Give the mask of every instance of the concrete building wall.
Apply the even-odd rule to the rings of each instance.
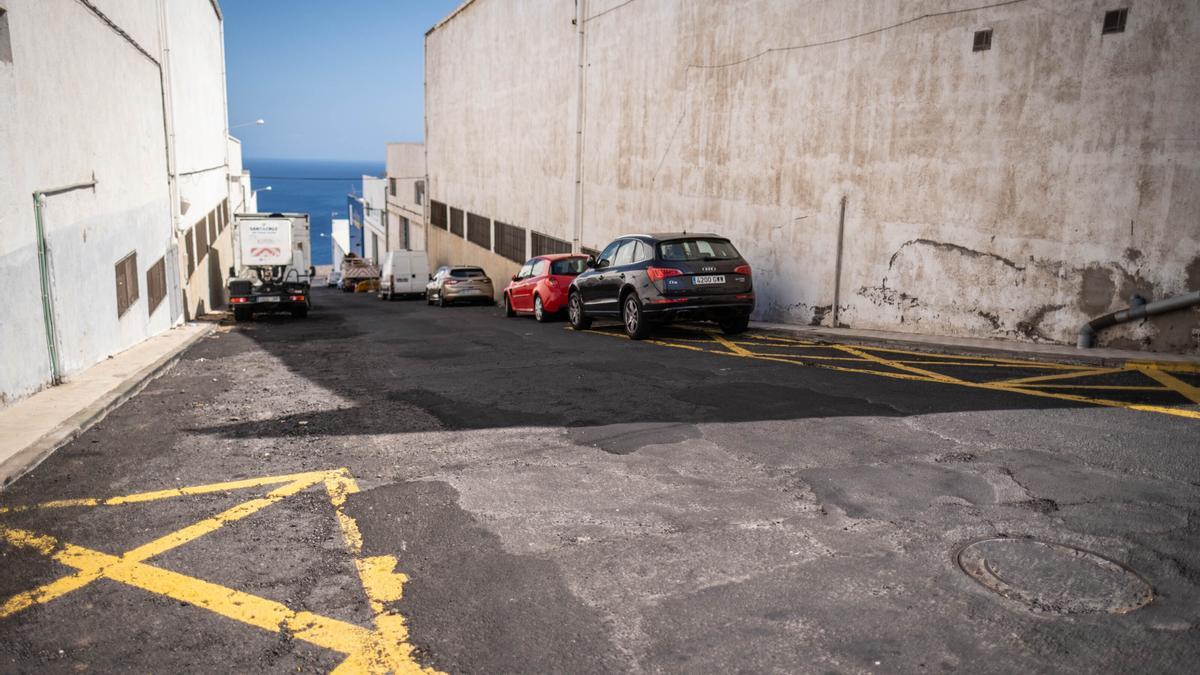
[[[1200,287],[1200,121],[1195,111],[1200,100],[1200,4],[1186,0],[1130,0],[1126,31],[1102,36],[1104,12],[1117,7],[1101,0],[1046,0],[981,6],[968,0],[832,0],[802,3],[786,0],[624,2],[589,0],[587,8],[583,144],[583,246],[597,247],[624,231],[713,230],[730,236],[754,266],[760,319],[831,325],[837,286],[840,324],[863,328],[1068,342],[1086,319],[1124,306],[1135,291],[1153,300]],[[431,198],[571,240],[577,52],[573,1],[530,3],[474,0],[427,34],[427,138]],[[1200,353],[1200,311],[1190,310],[1103,332],[1100,344]],[[973,51],[974,32],[993,30],[991,50]]]
[[[427,196],[417,201],[418,187],[423,187],[425,176],[425,164],[424,143],[388,143],[386,160],[388,224],[393,248],[407,248],[411,250],[425,250],[425,206],[428,201]]]
[[[191,318],[225,307],[225,272],[232,261],[229,200],[230,194],[229,139],[227,126],[222,23],[218,10],[211,0],[171,0],[164,3],[166,33],[170,48],[170,112],[172,117],[179,204],[176,223],[183,243],[178,249],[179,269],[184,280],[183,295],[186,317]]]
[[[13,59],[0,61],[0,297],[5,299],[0,324],[0,406],[29,394],[50,383],[50,362],[41,300],[33,192],[96,179],[96,187],[47,196],[43,211],[56,341],[64,374],[69,376],[172,325],[168,301],[149,311],[146,269],[169,253],[172,244],[158,53],[156,2],[101,2],[96,5],[120,22],[130,39],[123,37],[76,0],[5,0]],[[118,317],[115,264],[130,252],[136,252],[139,299]]]

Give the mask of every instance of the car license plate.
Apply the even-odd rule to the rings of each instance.
[[[725,283],[725,275],[707,275],[705,276],[693,276],[693,285],[717,284],[721,284]]]
[[[264,296],[259,298],[259,302],[269,303],[270,302],[280,302],[280,296]]]

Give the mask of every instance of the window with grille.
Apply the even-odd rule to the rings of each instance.
[[[192,230],[188,230],[184,237],[187,256],[187,261],[188,279],[193,274],[196,266],[196,260],[193,232]]]
[[[492,241],[491,223],[488,218],[472,213],[467,214],[468,223],[467,236],[468,240],[477,245],[486,249],[490,250]]]
[[[397,196],[397,178],[388,178],[388,189],[389,195],[393,197]]]
[[[152,314],[166,296],[166,282],[165,257],[159,259],[156,263],[149,268],[146,273],[146,281],[148,292],[148,313]]]
[[[424,204],[425,188],[425,184],[423,180],[419,180],[414,183],[414,198],[416,204]]]
[[[977,52],[982,51],[986,51],[991,49],[992,35],[992,30],[990,29],[975,31],[973,45],[973,51]]]
[[[522,262],[526,259],[525,248],[526,229],[498,221],[494,221],[496,242],[495,251],[499,255],[516,262]]]
[[[453,234],[460,236],[460,237],[464,235],[463,219],[463,210],[451,207],[449,210],[449,231]]]
[[[531,242],[532,250],[531,255],[535,256],[562,253],[570,253],[572,248],[571,243],[534,231],[531,235]]]
[[[447,230],[447,209],[445,204],[431,200],[430,203],[430,224],[443,230]]]
[[[1122,8],[1122,9],[1107,11],[1105,15],[1102,30],[1102,34],[1120,33],[1125,32],[1128,12],[1128,8]]]
[[[123,316],[128,309],[135,303],[139,296],[136,252],[132,252],[116,263],[115,268],[116,293],[117,297],[117,311],[118,317]]]

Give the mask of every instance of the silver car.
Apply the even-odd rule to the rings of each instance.
[[[442,266],[437,270],[426,287],[425,295],[428,304],[437,304],[443,308],[455,302],[469,302],[479,304],[494,304],[494,289],[491,280],[482,268],[470,266]]]

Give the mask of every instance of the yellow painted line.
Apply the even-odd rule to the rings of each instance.
[[[1155,368],[1161,371],[1163,371],[1192,374],[1200,374],[1200,363],[1183,363],[1165,362],[1143,361],[1128,361],[1125,366],[1134,368],[1145,367]]]
[[[1125,368],[1108,368],[1097,368],[1045,375],[1003,380],[994,382],[993,384],[1012,385],[1018,385],[1084,377],[1117,373],[1124,372]]]
[[[714,333],[710,335],[714,341],[725,347],[730,351],[741,356],[754,356],[755,354],[720,335]]]
[[[103,501],[104,505],[115,505],[144,502],[183,496],[213,493],[284,483],[288,483],[316,477],[318,481],[329,472],[321,472],[310,472],[278,476],[253,478],[205,485],[184,487],[150,492],[146,492],[111,498]]]
[[[1174,391],[1194,403],[1200,403],[1200,387],[1194,386],[1175,377],[1169,373],[1156,367],[1143,365],[1137,365],[1135,369],[1166,387]]]
[[[1041,389],[1059,389],[1102,390],[1125,391],[1145,391],[1162,392],[1171,391],[1170,389],[1160,386],[1138,385],[1083,385],[1061,384],[1024,384],[1020,385],[1022,388],[1027,387]]]
[[[838,345],[839,349],[848,353],[860,356],[865,360],[872,361],[886,366],[924,376],[932,380],[943,382],[958,383],[963,381],[956,378],[912,366],[907,365],[875,355],[869,353],[862,350],[844,345]]]
[[[343,509],[347,496],[359,490],[356,482],[346,469],[339,469],[211,484],[139,494],[102,502],[117,504],[283,483],[265,497],[252,499],[118,556],[58,541],[51,537],[0,525],[0,538],[15,546],[35,550],[77,571],[50,583],[12,597],[0,605],[0,619],[77,590],[98,579],[109,579],[202,608],[231,619],[272,632],[289,631],[295,638],[347,655],[335,672],[346,673],[437,673],[416,663],[404,617],[386,606],[401,599],[408,576],[395,570],[399,562],[392,556],[361,557],[362,537],[356,522]],[[344,539],[355,558],[355,564],[375,620],[375,630],[304,611],[294,611],[280,603],[144,563],[145,560],[196,539],[322,482],[336,511]]]

